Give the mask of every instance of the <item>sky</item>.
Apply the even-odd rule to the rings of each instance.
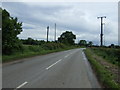
[[[114,44],[118,44],[118,3],[116,2],[76,2],[72,1],[74,2],[3,2],[2,4],[2,8],[6,9],[10,14],[13,17],[18,17],[19,21],[23,23],[23,30],[20,35],[17,36],[21,39],[26,39],[29,37],[30,37],[36,40],[46,40],[46,29],[48,25],[50,27],[49,38],[50,41],[54,41],[54,37],[55,25],[56,22],[57,32],[57,38],[60,37],[61,34],[66,31],[71,31],[76,35],[76,39],[75,41],[76,43],[80,40],[92,41],[95,45],[100,45],[100,19],[97,19],[97,17],[105,16],[108,18],[103,19],[104,27],[104,37],[103,35],[104,41],[104,45],[109,45],[113,43]]]

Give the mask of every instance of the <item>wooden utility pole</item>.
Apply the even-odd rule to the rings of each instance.
[[[101,20],[101,31],[100,38],[101,46],[103,46],[103,18],[106,18],[106,16],[102,16],[102,17],[96,17],[99,19],[100,18]]]
[[[56,41],[56,22],[55,25],[55,32],[54,41]]]
[[[48,39],[49,31],[49,26],[47,26],[47,41],[48,43]]]

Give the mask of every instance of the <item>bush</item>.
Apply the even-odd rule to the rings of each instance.
[[[63,48],[64,50],[65,46],[65,45],[61,43],[48,42],[50,43],[46,43],[42,45],[42,49],[43,48],[46,50],[53,50]]]

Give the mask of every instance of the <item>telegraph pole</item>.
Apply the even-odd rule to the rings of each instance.
[[[56,22],[55,25],[55,32],[54,41],[56,41]]]
[[[48,39],[49,31],[49,26],[47,26],[47,41],[48,43]]]
[[[96,17],[99,19],[100,18],[101,20],[101,31],[100,38],[101,46],[103,46],[103,18],[106,18],[106,16],[102,16],[102,17]]]
[[[104,47],[106,43],[105,40],[105,29],[104,31]],[[105,28],[105,22],[104,24],[104,30]]]

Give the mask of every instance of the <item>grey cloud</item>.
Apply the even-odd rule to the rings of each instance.
[[[27,2],[21,3],[17,3],[13,2],[15,3],[3,3],[3,7],[7,9],[11,14],[12,15],[19,18],[19,20],[23,22],[24,23],[23,28],[24,30],[22,34],[18,36],[20,37],[20,38],[31,35],[31,37],[36,38],[40,38],[40,34],[39,36],[38,33],[42,33],[41,36],[41,38],[45,37],[46,33],[45,34],[46,26],[48,26],[49,25],[51,30],[53,31],[54,29],[54,23],[57,23],[57,31],[59,32],[58,35],[64,31],[69,30],[75,32],[76,35],[80,35],[81,36],[76,39],[88,39],[94,41],[95,43],[99,41],[100,27],[99,23],[95,21],[98,21],[94,19],[96,19],[96,15],[99,15],[98,7],[94,8],[94,11],[92,11],[94,6],[93,4],[92,9],[90,9],[91,4],[88,4],[89,8],[85,7],[85,2],[84,4],[74,3],[37,3],[31,3]],[[115,26],[110,25],[112,24],[111,22],[108,26],[107,24],[105,28],[107,35],[110,35],[112,32],[115,36],[115,34],[112,29],[116,29]],[[111,13],[113,11],[110,11],[111,14],[111,18],[115,17],[114,14]],[[104,13],[106,11],[107,16],[109,13],[109,11],[105,10],[104,9]],[[53,32],[51,32],[50,37],[53,37]],[[89,20],[87,19],[86,18],[86,17],[90,19]],[[98,36],[96,39],[96,35]],[[28,32],[29,34],[29,35],[27,34]],[[117,41],[112,41],[115,42]],[[100,11],[102,11],[101,9]],[[97,12],[98,14],[96,14]],[[116,19],[112,19],[114,20]],[[110,6],[109,7],[110,9]],[[89,18],[90,17],[92,18]],[[38,31],[35,31],[36,30]]]

